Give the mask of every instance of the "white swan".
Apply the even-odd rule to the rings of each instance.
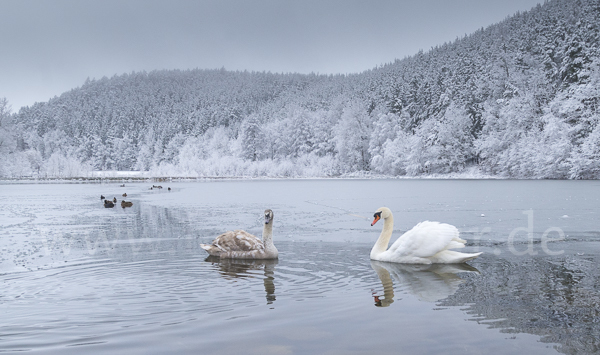
[[[372,227],[380,218],[385,219],[382,231],[370,254],[372,260],[400,263],[422,264],[443,263],[462,263],[477,257],[482,253],[462,253],[448,249],[461,248],[465,246],[466,241],[460,238],[458,229],[451,225],[437,222],[425,221],[418,224],[398,238],[389,249],[387,249],[393,230],[393,215],[389,208],[383,207],[375,211]]]
[[[272,231],[274,214],[272,210],[266,209],[264,215],[264,223],[262,241],[254,235],[242,230],[229,231],[222,234],[215,238],[212,244],[201,244],[200,246],[212,256],[217,256],[221,258],[238,259],[274,259],[278,258],[278,249],[273,245],[272,235]]]

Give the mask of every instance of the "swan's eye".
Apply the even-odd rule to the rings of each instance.
[[[381,218],[381,212],[377,212],[374,214],[374,218],[378,217]]]

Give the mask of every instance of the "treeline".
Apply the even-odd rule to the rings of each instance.
[[[472,167],[490,175],[526,178],[600,178],[600,34],[600,0],[553,0],[460,39],[356,75],[312,75],[200,70],[139,72],[90,81],[45,103],[37,103],[11,115],[6,100],[0,102],[0,175],[5,177],[42,176],[56,177],[84,175],[93,170],[142,170],[158,175],[209,176],[334,176],[359,173],[415,176],[461,172]]]

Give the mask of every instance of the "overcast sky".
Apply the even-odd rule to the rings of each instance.
[[[226,0],[0,0],[0,97],[7,98],[14,111],[38,101],[44,101],[83,84],[87,77],[98,79],[135,71],[162,69],[224,68],[230,70],[311,73],[358,73],[449,41],[502,20],[518,11],[528,11],[541,0]]]

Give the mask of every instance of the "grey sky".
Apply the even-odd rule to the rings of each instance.
[[[518,11],[527,11],[542,0],[249,0],[162,0],[0,0],[0,97],[7,97],[15,112],[22,106],[45,100],[83,84],[86,78],[98,78],[135,71],[163,69],[222,68],[237,70],[310,73],[358,73],[452,40],[502,20]]]

